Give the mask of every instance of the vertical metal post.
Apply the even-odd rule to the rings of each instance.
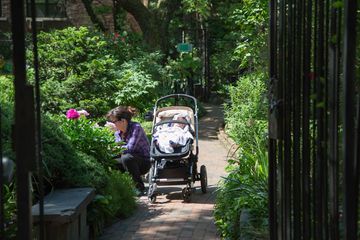
[[[304,1],[304,8],[303,45],[304,50],[303,55],[303,63],[302,86],[302,107],[303,105],[302,114],[302,147],[302,196],[303,222],[302,233],[303,239],[310,239],[311,233],[311,177],[310,179],[311,168],[310,161],[311,157],[310,144],[311,144],[310,137],[310,104],[311,78],[311,65],[310,61],[311,51],[311,41],[312,37],[311,33],[312,19],[312,1]]]
[[[284,230],[284,239],[290,240],[292,235],[292,225],[293,227],[292,218],[292,179],[291,175],[292,169],[292,159],[291,155],[292,149],[292,141],[291,132],[292,118],[291,114],[292,88],[292,81],[291,76],[292,60],[291,58],[293,49],[291,49],[292,44],[291,19],[291,13],[288,12],[285,16],[285,33],[284,33],[286,41],[284,46],[285,50],[284,60],[284,75],[283,87],[284,109],[284,129],[283,133],[284,145],[284,164],[283,173],[284,177],[283,181],[284,187]],[[287,9],[292,8],[292,2],[293,1],[289,0],[284,1],[285,13]]]
[[[36,19],[37,15],[36,8],[36,4],[35,0],[30,0],[31,2],[32,34],[33,46],[33,55],[35,78],[35,96],[36,104],[35,102],[36,110],[36,117],[35,115],[36,121],[36,143],[37,149],[36,147],[37,170],[39,178],[38,183],[39,181],[39,239],[42,240],[45,238],[44,219],[44,188],[43,179],[42,162],[42,158],[41,151],[42,153],[41,134],[41,121],[40,86],[39,65],[38,56],[37,33],[37,24]]]
[[[293,56],[293,76],[294,82],[293,86],[294,90],[293,103],[293,168],[293,195],[294,217],[294,239],[301,239],[301,224],[302,220],[301,191],[301,159],[302,161],[301,154],[301,113],[302,109],[301,100],[301,87],[302,55],[302,22],[303,12],[302,7],[302,3],[298,1],[293,2],[294,7],[293,14],[293,28],[294,48],[295,50]]]
[[[277,177],[277,169],[276,158],[277,154],[276,147],[277,149],[276,139],[269,138],[269,174],[268,178],[269,194],[269,226],[270,240],[278,240],[277,229],[277,209],[276,211],[277,203],[277,183],[276,185]],[[269,71],[270,79],[276,79],[277,57],[277,10],[277,0],[270,0],[270,35],[269,39],[270,47],[270,67]],[[269,101],[272,101],[271,95]],[[271,88],[271,82],[269,86]]]
[[[25,46],[25,27],[24,4],[24,0],[18,0],[16,1],[11,1],[11,18],[12,26],[13,48],[14,81],[15,89],[15,113],[14,142],[16,157],[17,197],[17,221],[18,227],[17,238],[23,240],[32,239],[31,199],[30,190],[30,169],[34,169],[35,157],[35,137],[34,102],[33,89],[26,85],[26,69]]]
[[[356,23],[357,1],[349,0],[345,0],[345,6],[344,11],[345,15],[344,22],[344,55],[343,59],[344,71],[344,109],[344,169],[345,178],[344,181],[345,195],[344,204],[345,212],[345,239],[357,239],[357,226],[358,206],[357,202],[358,198],[358,179],[356,167],[357,167],[357,163],[355,157],[354,139],[355,135],[354,112],[355,95],[354,90],[355,73],[356,41]]]
[[[330,229],[329,230],[329,240],[335,240],[339,239],[339,190],[338,192],[339,182],[338,171],[339,167],[338,138],[338,126],[339,122],[338,118],[339,110],[339,69],[340,53],[339,48],[340,42],[339,29],[339,11],[333,8],[330,12],[330,36],[336,36],[336,41],[330,41],[329,48],[329,56],[328,60],[329,64],[328,77],[329,82],[328,95],[328,109],[329,113],[328,136],[328,144],[327,153],[329,164],[328,172],[329,178],[329,218]]]

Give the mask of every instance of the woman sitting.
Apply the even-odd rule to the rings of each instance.
[[[131,175],[136,185],[136,188],[142,193],[144,192],[145,188],[144,184],[141,178],[141,175],[145,174],[149,171],[150,167],[150,160],[149,156],[150,148],[149,142],[144,130],[139,123],[131,121],[132,118],[135,112],[135,109],[130,107],[124,106],[119,106],[109,111],[106,115],[107,119],[115,125],[115,142],[122,142],[125,144],[123,146],[125,149],[120,157],[116,158],[116,160],[118,163],[118,168],[122,171],[128,171]]]

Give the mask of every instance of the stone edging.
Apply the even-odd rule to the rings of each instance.
[[[219,140],[226,149],[228,150],[227,159],[229,159],[233,158],[237,156],[237,151],[239,147],[232,139],[228,136],[223,128],[219,128],[218,130],[218,134],[217,135]]]

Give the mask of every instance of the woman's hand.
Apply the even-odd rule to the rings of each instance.
[[[110,122],[107,121],[104,126],[109,128],[110,130],[114,132],[117,131],[116,125],[114,123]]]

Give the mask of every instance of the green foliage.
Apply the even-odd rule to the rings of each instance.
[[[94,157],[98,162],[104,165],[104,167],[109,167],[113,166],[112,158],[117,155],[121,154],[122,150],[119,144],[114,142],[114,138],[113,133],[106,127],[101,127],[92,121],[83,116],[78,119],[67,119],[65,115],[57,116],[53,114],[52,120],[58,123],[61,131],[65,134],[68,139],[76,149],[89,155]]]
[[[166,80],[164,68],[159,64],[163,56],[158,52],[149,53],[145,51],[137,35],[124,32],[120,34],[106,35],[85,27],[76,28],[70,27],[65,29],[39,33],[38,45],[39,51],[42,108],[44,111],[57,114],[71,108],[81,108],[89,110],[93,117],[100,117],[117,104],[130,104],[142,110],[148,106],[150,101],[155,98],[160,90],[156,89],[158,83]],[[29,79],[33,82],[34,68],[29,68]],[[32,59],[32,52],[28,51],[28,58]]]
[[[12,184],[3,184],[3,189],[4,217],[4,223],[5,236],[9,239],[16,239],[17,225],[13,223],[17,222],[16,221],[16,203],[15,184],[11,183]]]
[[[42,158],[44,165],[44,174],[48,183],[57,188],[70,187],[78,186],[79,187],[90,186],[101,190],[106,184],[108,179],[107,178],[106,169],[92,156],[78,150],[61,129],[61,127],[46,116],[43,116],[43,135],[42,140],[43,154]]]
[[[268,224],[267,219],[267,198],[268,194],[267,187],[268,167],[266,147],[263,140],[259,138],[258,134],[254,131],[252,141],[254,145],[251,149],[247,148],[242,148],[239,158],[235,160],[229,160],[229,164],[227,168],[228,176],[222,181],[218,190],[215,207],[214,215],[216,223],[222,235],[225,239],[267,239],[268,232],[267,231]],[[241,213],[248,210],[250,215],[247,219],[241,218]],[[252,136],[248,135],[249,139]]]
[[[266,75],[261,72],[253,72],[242,76],[235,86],[230,86],[229,91],[231,102],[225,106],[226,131],[239,145],[238,155],[236,159],[229,160],[229,164],[227,167],[228,176],[223,180],[218,190],[214,214],[217,226],[221,234],[224,239],[267,239],[268,232],[267,211],[267,193],[268,163],[266,143],[267,143],[267,120],[266,115],[267,105],[265,96],[266,90],[265,85]]]
[[[0,76],[0,104],[1,112],[0,110],[1,118],[1,129],[2,147],[3,155],[14,159],[14,154],[11,147],[12,146],[11,131],[12,126],[11,125],[13,121],[14,116],[13,115],[13,108],[14,90],[13,81],[11,77],[4,76]]]
[[[4,76],[6,75],[0,75],[0,90],[1,94],[0,96],[1,102],[8,103],[13,102],[14,100],[14,88],[13,77],[10,75]]]
[[[206,18],[210,15],[210,4],[208,0],[182,0],[185,12],[192,13],[197,13]]]
[[[194,78],[195,75],[197,75],[201,68],[201,59],[194,54],[186,53],[182,53],[178,58],[173,60],[169,60],[168,64],[166,67],[167,72],[170,79],[170,83],[169,87],[174,90],[185,93],[187,88],[187,78]]]
[[[136,207],[134,186],[135,187],[134,183],[131,177],[128,173],[122,173],[117,170],[112,170],[109,174],[110,179],[104,190],[104,192],[108,193],[111,197],[109,202],[110,208],[115,217],[126,217],[130,216],[133,211]]]
[[[226,130],[233,139],[238,143],[245,144],[243,143],[249,144],[245,147],[251,146],[251,142],[249,137],[253,132],[257,132],[258,136],[264,136],[265,134],[264,129],[266,129],[266,125],[265,121],[267,118],[266,88],[265,83],[266,75],[260,72],[257,72],[243,76],[239,79],[236,85],[229,88],[231,103],[225,106]]]
[[[91,226],[91,232],[94,237],[98,236],[105,225],[108,223],[109,219],[116,217],[125,217],[129,216],[133,212],[136,207],[134,184],[129,174],[127,173],[122,173],[116,170],[109,171],[109,181],[105,188],[101,192],[103,193],[97,195],[92,203],[89,207],[88,216],[88,220]]]
[[[52,32],[41,32],[38,37],[38,43],[40,67],[40,75],[43,110],[55,113],[87,104],[86,109],[92,108],[99,111],[92,114],[96,115],[101,115],[113,106],[114,102],[111,96],[116,89],[114,83],[117,61],[113,56],[107,40],[104,35],[84,27],[76,28],[71,27],[61,30],[56,30]],[[31,52],[29,52],[29,58],[31,58]],[[33,72],[32,68],[29,73]],[[30,80],[32,78],[30,73]]]
[[[158,86],[158,82],[153,80],[150,75],[143,71],[141,69],[138,65],[131,62],[127,62],[122,65],[121,73],[119,73],[119,78],[117,82],[118,88],[117,86],[118,91],[114,95],[115,103],[119,105],[129,105],[135,107],[141,111],[141,112],[150,106],[148,105],[153,103],[156,97],[156,87]]]
[[[244,72],[256,69],[262,70],[267,63],[267,57],[268,19],[268,1],[263,0],[259,1],[251,0],[245,1],[228,1],[225,3],[216,1],[212,1],[213,11],[214,13],[209,20],[209,30],[213,40],[211,46],[211,59],[212,73],[218,87],[225,83],[231,82],[234,77],[236,78]]]

